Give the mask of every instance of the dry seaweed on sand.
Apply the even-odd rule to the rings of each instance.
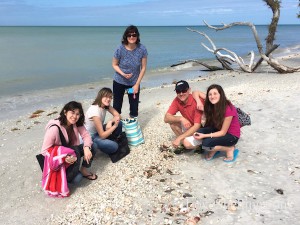
[[[35,110],[37,111],[33,112],[29,118],[34,118],[40,116],[41,113],[46,112],[43,110]]]

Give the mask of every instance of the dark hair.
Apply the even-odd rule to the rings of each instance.
[[[105,87],[100,90],[99,91],[93,103],[91,104],[94,105],[98,105],[100,108],[102,103],[102,98],[105,97],[111,97],[112,95],[112,90],[109,88]],[[107,108],[109,107],[104,107]]]
[[[122,40],[122,44],[123,44],[127,45],[128,43],[127,35],[130,33],[136,33],[137,35],[136,45],[137,44],[141,43],[140,42],[140,35],[137,27],[133,25],[131,25],[127,27],[123,35]]]
[[[80,116],[80,117],[76,123],[76,126],[79,127],[84,125],[85,118],[82,106],[82,104],[78,102],[74,101],[70,101],[70,102],[66,104],[63,108],[60,113],[60,117],[58,118],[61,124],[66,126],[67,124],[67,119],[65,113],[69,111],[73,111],[77,109],[79,110]]]
[[[215,127],[216,129],[221,130],[223,122],[225,117],[224,117],[227,105],[232,106],[231,102],[227,99],[225,93],[223,89],[220,85],[214,84],[213,84],[208,87],[206,95],[207,96],[205,100],[204,107],[204,112],[206,117],[206,121],[205,126]],[[220,99],[218,103],[214,104],[212,104],[209,100],[209,93],[211,89],[216,89],[219,93],[220,95]]]

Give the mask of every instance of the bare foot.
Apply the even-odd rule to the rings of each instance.
[[[230,161],[233,160],[234,157],[233,154],[235,147],[236,146],[231,146],[229,150],[226,151],[226,157],[224,157],[225,162],[226,161]]]
[[[211,160],[214,156],[217,151],[209,151],[206,155],[206,157],[205,157],[207,161]]]
[[[95,180],[99,177],[95,174],[91,173],[85,176],[83,174],[83,177],[89,180]]]
[[[93,180],[97,179],[97,175],[92,173],[87,170],[87,168],[83,167],[81,167],[81,171],[80,171],[83,176],[84,177],[88,177],[88,179]]]

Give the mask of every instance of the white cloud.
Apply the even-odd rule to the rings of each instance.
[[[200,14],[218,14],[229,13],[233,12],[233,9],[229,8],[214,8],[216,9],[212,8],[214,9],[197,10],[195,10],[195,13]]]

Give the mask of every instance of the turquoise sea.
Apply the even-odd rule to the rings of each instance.
[[[111,65],[112,56],[116,48],[120,43],[125,27],[0,27],[0,96],[19,95],[32,91],[49,89],[94,82],[108,81],[112,78],[113,72]],[[187,30],[189,26],[159,27],[139,27],[142,43],[148,48],[148,63],[146,76],[150,77],[153,73],[171,70],[170,65],[189,59],[198,59],[205,60],[214,59],[213,55],[206,50],[201,44],[201,41],[209,45],[208,41],[200,35]],[[218,47],[224,47],[233,51],[240,55],[245,55],[251,50],[257,49],[250,27],[239,26],[226,30],[217,32],[204,26],[191,27],[192,28],[208,34]],[[300,45],[300,25],[280,25],[274,42],[280,44],[281,51],[290,51],[295,47]],[[257,26],[258,33],[263,43],[267,33],[267,26]],[[151,86],[157,85],[159,81],[155,78],[153,82],[149,81],[146,85]]]

